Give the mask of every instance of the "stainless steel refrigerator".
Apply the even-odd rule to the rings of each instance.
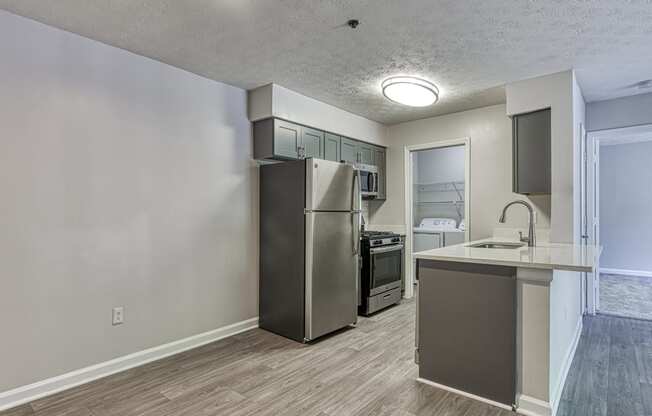
[[[260,244],[259,327],[300,342],[307,342],[357,322],[358,260],[361,200],[357,173],[352,165],[313,158],[260,166]]]

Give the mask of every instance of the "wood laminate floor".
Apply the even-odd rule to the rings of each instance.
[[[361,318],[356,328],[345,330],[311,345],[302,345],[259,329],[250,331],[189,351],[78,387],[0,414],[4,416],[181,416],[235,415],[343,416],[350,415],[406,416],[428,415],[507,416],[513,413],[416,382],[417,368],[413,361],[414,325],[414,302],[405,302],[369,318]]]
[[[652,416],[652,322],[647,321],[598,315],[593,317],[585,317],[583,332],[565,386],[557,416]]]
[[[417,368],[413,361],[414,321],[414,302],[406,302],[369,318],[360,318],[357,328],[345,330],[312,345],[302,345],[259,329],[250,331],[171,357],[117,374],[31,403],[9,411],[0,412],[0,416],[141,416],[277,415],[334,416],[359,415],[404,416],[430,415],[437,416],[508,416],[512,413],[416,382]],[[627,416],[652,415],[652,322],[604,316],[585,317],[583,333],[566,384],[557,416]]]
[[[602,273],[600,276],[600,313],[609,314],[617,316],[652,320],[652,277],[638,276],[630,276]]]

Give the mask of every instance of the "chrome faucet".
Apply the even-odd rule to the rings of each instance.
[[[525,206],[529,212],[529,220],[528,237],[523,238],[522,233],[519,233],[520,237],[520,241],[528,243],[528,246],[533,247],[536,245],[535,224],[535,212],[531,204],[523,200],[516,200],[509,203],[504,207],[501,215],[499,219],[499,223],[505,223],[506,219],[506,212],[509,207],[513,205],[518,204]]]

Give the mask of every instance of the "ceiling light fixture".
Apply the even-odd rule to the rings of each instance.
[[[426,80],[414,77],[406,76],[396,76],[385,79],[381,85],[383,94],[386,98],[394,102],[408,106],[419,107],[429,106],[437,102],[439,98],[439,89],[432,83]]]

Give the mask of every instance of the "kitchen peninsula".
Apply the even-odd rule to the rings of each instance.
[[[542,242],[531,248],[517,239],[494,238],[414,253],[417,263],[417,345],[416,358],[419,365],[419,381],[443,388],[528,415],[550,415],[555,413],[582,329],[581,273],[594,271],[600,252],[600,247]]]

